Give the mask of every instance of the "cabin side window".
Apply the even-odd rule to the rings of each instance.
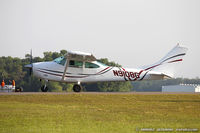
[[[83,66],[83,62],[81,61],[70,60],[69,65],[71,67],[82,68]]]
[[[98,68],[100,67],[96,64],[89,62],[85,62],[85,68]]]

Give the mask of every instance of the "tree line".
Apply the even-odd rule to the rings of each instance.
[[[32,60],[33,64],[34,62],[51,61],[58,57],[59,57],[67,53],[66,49],[59,52],[43,52],[44,56],[43,58],[39,57],[33,57],[33,59],[31,59],[31,55],[26,53],[25,58],[21,59],[16,57],[0,57],[0,81],[5,80],[6,84],[10,84],[9,80],[11,81],[14,79],[16,82],[16,86],[20,86],[23,87],[24,91],[29,92],[36,92],[40,91],[40,87],[45,83],[33,75],[31,77],[30,74],[29,69],[25,68],[24,69],[24,65],[30,64],[31,60]],[[124,92],[133,91],[161,91],[162,86],[165,85],[171,85],[183,83],[188,84],[200,84],[200,80],[199,78],[193,79],[188,79],[176,78],[178,79],[162,80],[153,81],[129,82],[130,81],[124,82],[106,82],[88,83],[84,83],[83,86],[84,91],[90,91],[111,92],[115,92],[119,91],[121,92],[126,91]],[[50,81],[48,84],[49,91],[72,91],[73,84],[66,83],[62,83]],[[119,64],[108,60],[107,58],[104,58],[97,60],[107,65],[112,66],[120,66]]]

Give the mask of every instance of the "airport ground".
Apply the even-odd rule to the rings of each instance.
[[[200,93],[138,93],[132,92],[134,93],[0,93],[0,132],[3,133],[73,133],[125,133],[144,132],[145,129],[153,129],[152,133],[159,129],[172,129],[174,130],[169,132],[182,132],[176,129],[189,129],[192,133],[193,129],[200,131]]]

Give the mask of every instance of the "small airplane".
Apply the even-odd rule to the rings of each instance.
[[[42,86],[41,89],[42,92],[47,92],[48,88],[46,84],[49,81],[53,81],[71,83],[75,83],[73,87],[73,92],[80,92],[82,89],[81,83],[95,82],[114,81],[133,81],[152,80],[171,79],[174,75],[174,71],[175,65],[179,64],[179,62],[183,61],[183,57],[186,53],[188,49],[178,44],[159,61],[151,65],[146,66],[138,68],[128,68],[108,66],[100,62],[90,53],[81,52],[77,51],[67,51],[67,54],[57,58],[52,61],[46,62],[30,63],[32,64],[25,65],[25,67],[30,69],[36,77],[45,80],[45,85]],[[32,58],[32,52],[31,55]]]

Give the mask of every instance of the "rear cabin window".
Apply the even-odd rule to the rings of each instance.
[[[83,62],[82,61],[78,61],[70,60],[69,65],[71,67],[82,68],[83,66]]]
[[[85,68],[98,68],[100,67],[96,64],[88,62],[85,62]]]

